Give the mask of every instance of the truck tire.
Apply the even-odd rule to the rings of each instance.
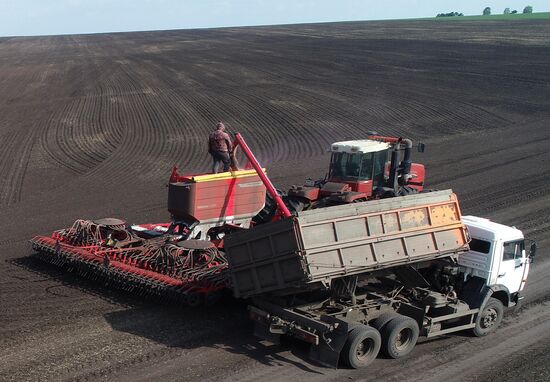
[[[370,325],[376,329],[381,333],[382,333],[384,328],[387,324],[390,321],[395,318],[399,316],[399,314],[394,312],[385,312],[387,313],[383,313],[378,317],[371,322]]]
[[[417,194],[418,192],[418,190],[412,187],[408,186],[404,186],[399,190],[398,195],[399,196],[404,196],[408,195]]]
[[[347,340],[341,352],[341,356],[345,364],[354,369],[366,367],[375,360],[379,352],[381,345],[381,337],[379,332],[370,326],[362,325],[353,329],[349,332]]]
[[[419,336],[419,328],[416,321],[409,317],[399,315],[386,324],[382,334],[382,352],[387,356],[395,359],[403,357],[410,353],[416,344]]]
[[[490,297],[489,299],[481,311],[477,316],[475,323],[476,325],[472,330],[473,334],[478,337],[484,336],[492,332],[499,326],[503,316],[504,310],[502,302],[496,298]]]

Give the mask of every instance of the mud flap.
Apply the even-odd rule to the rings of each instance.
[[[310,347],[309,358],[314,361],[322,365],[336,369],[338,366],[340,353],[347,339],[349,330],[351,330],[350,323],[328,316],[322,316],[321,321],[334,325],[335,329],[331,331],[324,332],[320,337],[319,345],[313,345]]]
[[[468,280],[468,281],[463,288],[459,297],[460,299],[464,301],[469,305],[471,309],[480,308],[485,305],[491,295],[493,291],[486,285],[486,281],[479,277],[475,276]]]

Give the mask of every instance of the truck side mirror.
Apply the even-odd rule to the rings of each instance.
[[[531,262],[536,255],[537,247],[537,246],[536,242],[533,242],[530,247],[529,253],[529,257],[531,260]]]
[[[418,143],[418,152],[423,153],[425,152],[425,144],[423,143]]]

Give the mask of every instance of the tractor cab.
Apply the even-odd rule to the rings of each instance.
[[[386,164],[389,163],[391,147],[390,143],[366,139],[360,140],[337,142],[331,145],[331,158],[327,182],[340,183],[348,184],[352,191],[372,194],[372,190],[378,186],[382,186],[385,182]]]
[[[320,206],[358,202],[374,199],[406,195],[423,191],[425,175],[424,165],[411,162],[413,144],[411,140],[395,137],[389,137],[372,134],[367,139],[336,142],[330,146],[331,157],[328,175],[325,179],[316,180],[308,179],[303,186],[294,186],[289,190],[285,200],[296,211],[306,208],[316,208]],[[424,144],[420,143],[417,147],[419,152],[424,152]]]

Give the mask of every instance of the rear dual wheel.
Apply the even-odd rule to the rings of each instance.
[[[343,361],[350,367],[355,369],[365,367],[371,364],[376,358],[379,352],[381,345],[381,337],[379,331],[369,326],[362,325],[356,327],[349,332],[347,340],[342,350],[341,355],[343,357]]]
[[[417,322],[411,318],[402,315],[398,315],[387,323],[382,330],[382,352],[387,356],[395,359],[403,357],[409,354],[415,346],[419,336],[419,328]]]

